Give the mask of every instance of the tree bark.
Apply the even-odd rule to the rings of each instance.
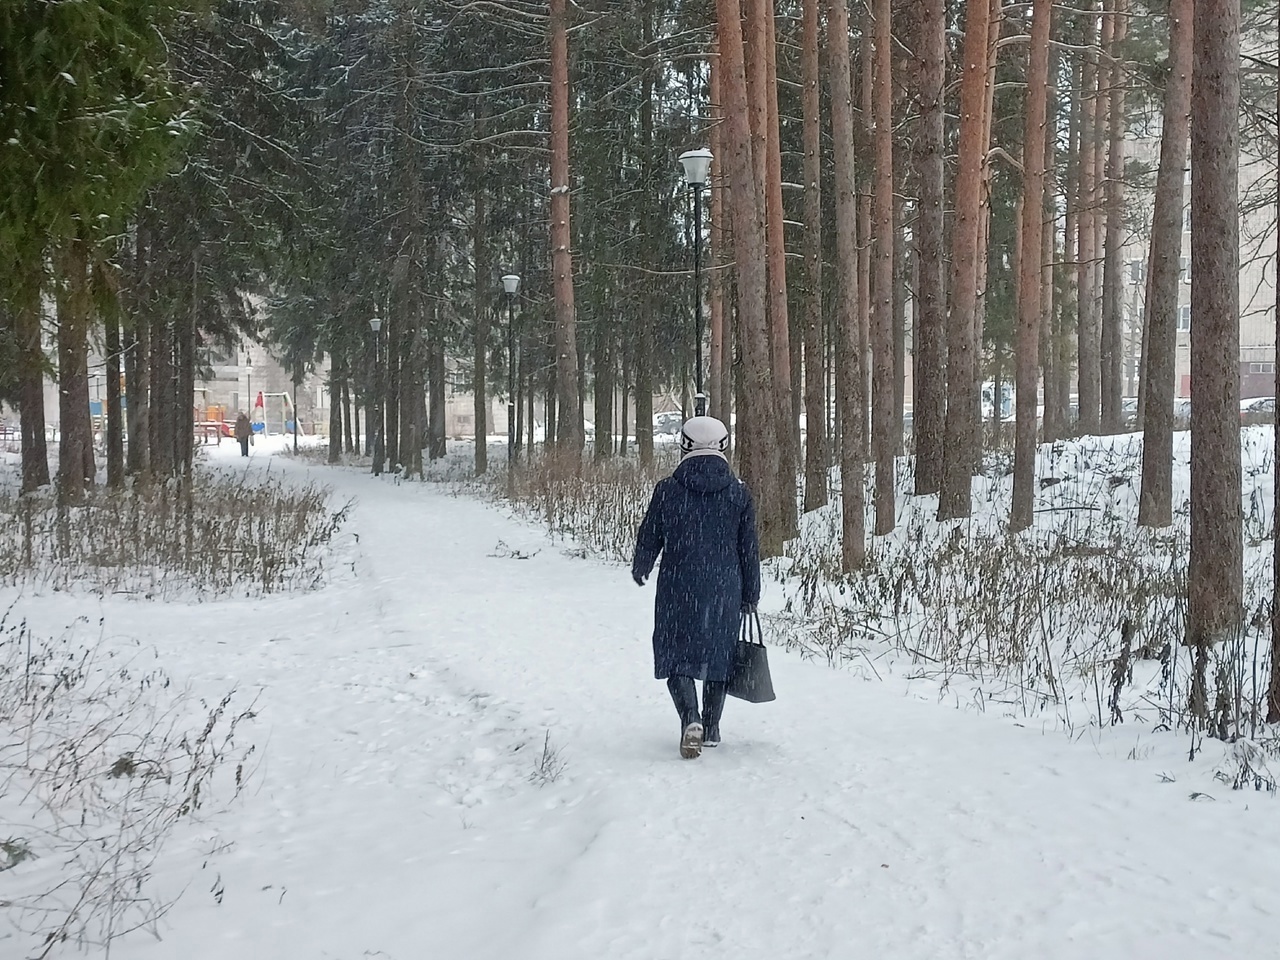
[[[1034,0],[1028,63],[1023,165],[1023,184],[1018,297],[1018,323],[1016,345],[1016,423],[1012,506],[1009,528],[1015,533],[1026,529],[1032,524],[1036,457],[1039,357],[1041,330],[1042,235],[1044,215],[1045,154],[1049,46],[1052,0]]]
[[[429,363],[428,453],[431,460],[442,459],[447,454],[446,414],[446,397],[445,382],[447,374],[445,349],[434,335],[428,348]]]
[[[147,476],[150,472],[150,377],[151,359],[150,315],[146,299],[146,260],[147,252],[144,241],[144,226],[140,221],[136,228],[133,269],[131,324],[125,330],[125,357],[128,437],[126,470],[132,476]]]
[[[874,360],[872,344],[872,318],[875,275],[872,269],[874,171],[874,162],[864,169],[858,197],[857,240],[858,247],[859,337],[863,373],[862,398],[864,406],[862,419],[864,455],[874,457],[875,451],[872,429],[874,419],[871,407],[874,396]],[[874,149],[874,63],[873,30],[870,5],[865,5],[862,14],[860,59],[861,73],[859,88],[859,113],[862,124],[863,143],[869,149]]]
[[[195,347],[199,310],[199,282],[201,251],[198,245],[192,255],[189,309],[177,313],[174,320],[175,340],[175,392],[173,408],[173,430],[176,464],[175,473],[183,479],[182,489],[187,522],[187,548],[191,547],[191,528],[192,506],[191,499],[194,452],[194,415],[193,404],[195,384]]]
[[[1051,22],[1044,154],[1045,176],[1041,254],[1040,352],[1042,368],[1043,396],[1042,438],[1046,440],[1058,431],[1057,387],[1060,377],[1061,352],[1055,349],[1055,277],[1057,206],[1056,168],[1058,128],[1060,103],[1056,86],[1060,65],[1060,56],[1052,47],[1054,29]]]
[[[44,400],[44,384],[46,359],[42,345],[40,291],[43,270],[37,267],[27,276],[14,305],[14,318],[22,364],[19,379],[19,405],[22,471],[21,492],[25,494],[50,484]]]
[[[990,0],[987,52],[988,62],[982,139],[984,160],[979,196],[981,225],[978,236],[977,274],[977,295],[974,318],[974,381],[972,395],[974,411],[971,472],[976,475],[981,470],[984,438],[981,422],[981,392],[985,374],[982,363],[986,329],[986,316],[990,278],[989,261],[993,167],[984,157],[992,139],[998,45],[1004,21],[1003,0]],[[1002,344],[998,336],[993,339],[995,369],[992,376],[997,380],[1001,377]],[[1000,412],[1003,404],[993,404],[993,443],[1000,440]],[[1002,395],[997,388],[993,396]]]
[[[1098,148],[1096,137],[1100,90],[1098,56],[1093,47],[1097,40],[1096,4],[1091,0],[1087,5],[1083,42],[1091,50],[1085,54],[1082,75],[1080,133],[1078,160],[1079,179],[1077,308],[1078,314],[1078,429],[1081,434],[1097,434],[1100,426],[1100,348],[1097,309],[1094,293],[1096,286],[1096,225],[1098,204],[1095,156]]]
[[[558,437],[560,448],[570,452],[581,453],[584,440],[579,409],[578,370],[570,216],[569,131],[569,90],[566,0],[549,0],[549,20],[551,55],[550,102],[551,124],[551,177],[550,226],[551,260],[555,317],[555,345],[560,418]]]
[[[651,284],[640,280],[636,296],[637,314],[634,366],[635,426],[639,458],[643,467],[651,466],[654,457],[653,418],[654,308]],[[642,45],[646,55],[643,61],[641,80],[639,167],[641,182],[648,185],[654,182],[654,107],[656,66],[653,55],[653,20],[651,3],[645,2],[641,16]],[[642,239],[653,236],[652,217],[653,204],[641,204],[640,222]],[[652,268],[650,245],[642,242],[639,255],[642,263]]]
[[[602,461],[613,455],[612,425],[613,419],[612,401],[614,392],[612,344],[614,339],[612,325],[607,318],[616,314],[616,303],[609,302],[605,313],[597,318],[592,326],[592,360],[593,376],[592,381],[595,433],[593,443],[593,460]]]
[[[776,406],[774,402],[767,319],[765,313],[767,290],[763,200],[758,190],[753,157],[752,132],[748,125],[747,90],[739,0],[717,0],[718,39],[721,56],[721,81],[726,119],[724,127],[725,163],[733,201],[732,226],[737,276],[738,319],[743,347],[744,387],[741,393],[738,445],[750,449],[743,465],[743,475],[756,497],[762,555],[775,556],[782,552],[783,530],[778,478],[781,469],[776,440]]]
[[[805,226],[804,241],[805,286],[804,293],[804,392],[806,421],[804,507],[806,512],[825,506],[829,500],[825,394],[826,372],[823,353],[822,206],[821,102],[819,50],[820,19],[819,0],[803,0],[801,58],[802,76],[804,215]]]
[[[327,463],[336,464],[340,462],[343,450],[342,441],[343,420],[342,411],[342,395],[339,372],[339,364],[335,353],[329,352],[329,367],[328,388],[330,405],[329,438]]]
[[[776,481],[781,535],[784,540],[794,538],[798,532],[796,481],[798,470],[798,437],[791,367],[790,325],[786,268],[785,217],[782,194],[782,173],[778,97],[774,0],[756,0],[755,8],[763,19],[766,84],[764,89],[766,130],[766,164],[765,217],[771,351],[779,470]]]
[[[919,6],[917,92],[921,108],[915,141],[915,159],[919,196],[916,227],[918,279],[914,307],[917,336],[914,345],[913,378],[915,382],[917,401],[912,416],[916,455],[915,491],[917,496],[938,493],[941,486],[947,376],[946,371],[946,306],[944,280],[945,247],[944,170],[946,19],[946,0],[922,0]]]
[[[1123,364],[1124,350],[1122,308],[1123,291],[1124,195],[1124,125],[1125,94],[1123,68],[1120,62],[1127,30],[1127,18],[1124,0],[1110,0],[1112,26],[1109,46],[1108,148],[1105,185],[1106,220],[1103,271],[1101,374],[1102,380],[1102,426],[1106,433],[1120,433],[1123,428],[1123,404],[1124,386]]]
[[[1280,594],[1280,414],[1274,418],[1273,435],[1273,594],[1270,617],[1271,633],[1270,680],[1268,690],[1267,723],[1280,723],[1280,603],[1276,599]],[[1274,356],[1276,376],[1275,395],[1280,398],[1280,282],[1277,282],[1274,319],[1277,350]],[[1277,173],[1276,222],[1280,224],[1280,152],[1276,156]],[[1275,275],[1280,281],[1280,238],[1277,239],[1275,259]],[[1276,117],[1280,119],[1280,84],[1277,84]]]
[[[1201,668],[1208,646],[1231,637],[1240,626],[1243,601],[1243,563],[1239,391],[1239,208],[1238,204],[1240,7],[1232,0],[1200,0],[1195,4],[1190,141],[1192,184],[1191,261],[1196,265],[1192,294],[1191,358],[1192,370],[1191,457],[1191,538],[1188,577],[1188,643],[1197,649]],[[1202,668],[1194,678],[1190,707],[1193,715],[1202,719],[1207,715]]]
[[[709,205],[709,257],[708,280],[709,328],[708,413],[727,424],[729,414],[725,399],[726,367],[723,264],[725,247],[721,128],[723,118],[718,45],[713,41],[709,62],[709,141],[713,159],[708,183]]]
[[[862,358],[859,334],[856,231],[857,205],[848,9],[845,0],[826,0],[828,27],[828,65],[831,98],[838,286],[835,315],[837,336],[836,391],[840,423],[840,455],[842,522],[842,568],[847,574],[862,568],[866,558],[863,423],[864,414]]]
[[[488,185],[484,179],[485,152],[483,147],[477,147],[476,179],[473,202],[474,210],[472,239],[474,274],[473,307],[475,316],[474,367],[474,407],[475,437],[474,468],[477,477],[487,472],[488,460],[487,454],[488,418],[487,365],[490,324],[489,309],[492,279],[488,259],[486,192]]]
[[[899,438],[894,435],[895,394],[895,365],[893,335],[894,311],[894,211],[891,0],[874,0],[874,74],[872,88],[874,135],[874,223],[872,240],[874,244],[873,315],[873,446],[875,462],[875,535],[882,536],[892,533],[896,523],[895,464]]]
[[[960,93],[960,121],[955,219],[952,231],[952,267],[950,328],[948,332],[947,397],[942,483],[938,517],[942,521],[971,515],[971,476],[973,461],[975,361],[975,320],[977,303],[979,247],[985,219],[981,193],[986,150],[985,136],[990,8],[987,3],[979,2],[967,5]]]
[[[59,447],[58,496],[61,505],[83,503],[86,481],[92,481],[92,474],[86,477],[86,463],[92,456],[92,442],[87,375],[87,341],[89,316],[88,259],[87,243],[78,236],[68,241],[59,258],[62,276],[57,304],[58,312],[59,414],[61,441]]]
[[[104,311],[104,353],[105,381],[104,400],[106,408],[107,468],[107,486],[112,489],[123,489],[125,472],[124,453],[124,428],[121,403],[121,353],[119,308],[114,303],[112,308]],[[101,264],[94,266],[95,282],[104,282],[105,278],[100,277]]]
[[[152,363],[150,381],[151,444],[150,459],[153,474],[158,477],[172,477],[176,468],[173,420],[174,377],[172,323],[168,317],[154,316],[150,325]],[[254,398],[248,397],[245,410],[250,410]]]
[[[1078,57],[1073,60],[1070,85],[1072,93],[1068,117],[1065,196],[1064,203],[1065,211],[1063,237],[1062,280],[1064,295],[1058,311],[1055,349],[1062,355],[1059,370],[1058,433],[1049,439],[1072,435],[1078,427],[1071,418],[1070,395],[1073,374],[1077,374],[1077,414],[1078,410],[1078,363],[1070,370],[1071,342],[1078,342],[1078,286],[1079,266],[1077,260],[1080,211],[1082,98],[1079,92],[1082,86],[1082,62]]]
[[[1153,213],[1146,324],[1148,349],[1143,384],[1145,397],[1142,477],[1138,524],[1163,528],[1172,524],[1173,402],[1175,394],[1178,302],[1183,229],[1184,173],[1187,164],[1192,80],[1192,34],[1195,0],[1171,0],[1169,11],[1169,72],[1164,93],[1162,134]]]

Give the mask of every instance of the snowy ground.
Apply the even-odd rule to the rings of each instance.
[[[746,960],[792,958],[1205,958],[1274,955],[1280,818],[1269,794],[1189,787],[1157,734],[1145,730],[1141,742],[1068,737],[955,707],[934,685],[897,676],[876,682],[771,650],[778,701],[767,705],[728,704],[722,747],[691,763],[677,759],[675,717],[662,684],[650,678],[651,589],[638,590],[622,568],[582,558],[534,528],[440,485],[405,484],[279,457],[260,443],[246,466],[228,445],[209,453],[223,468],[315,477],[359,501],[349,528],[359,538],[350,567],[321,593],[278,598],[175,604],[0,591],[0,599],[49,634],[81,617],[105,618],[105,644],[152,649],[170,673],[215,699],[233,687],[258,698],[258,716],[247,732],[260,747],[249,789],[228,811],[182,829],[167,848],[154,881],[161,892],[184,894],[161,925],[159,942],[141,933],[113,946],[115,960],[322,960],[457,958],[468,960],[670,960],[720,955]],[[0,956],[17,958],[27,945],[0,929]],[[0,899],[22,876],[21,867],[0,876]]]

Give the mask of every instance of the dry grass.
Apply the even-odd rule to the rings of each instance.
[[[154,930],[172,902],[152,889],[151,881],[159,851],[178,824],[234,799],[245,786],[253,745],[242,742],[240,728],[254,717],[254,706],[232,691],[213,704],[200,701],[176,687],[149,654],[128,655],[83,638],[83,626],[56,638],[34,637],[24,624],[0,621],[0,870],[4,875],[4,916],[13,931],[7,942],[24,957],[43,958],[70,948],[101,947],[137,929]]]
[[[197,472],[189,494],[176,482],[136,485],[125,491],[90,489],[82,506],[59,508],[49,490],[20,497],[0,490],[0,583],[29,583],[59,589],[85,585],[106,592],[127,592],[149,597],[168,597],[192,589],[204,596],[316,588],[325,578],[326,548],[346,519],[350,504],[332,510],[327,489],[316,486],[294,487],[277,480],[248,482]]]

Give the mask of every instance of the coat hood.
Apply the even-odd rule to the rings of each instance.
[[[729,486],[735,479],[727,462],[719,456],[697,456],[686,458],[675,470],[673,476],[679,484],[693,493],[708,494],[720,492]]]

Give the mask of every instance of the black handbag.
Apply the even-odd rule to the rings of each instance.
[[[776,699],[771,679],[767,657],[767,650],[763,643],[762,631],[758,614],[753,611],[742,615],[741,637],[736,643],[727,686],[727,693],[733,697],[755,703],[769,702]]]

